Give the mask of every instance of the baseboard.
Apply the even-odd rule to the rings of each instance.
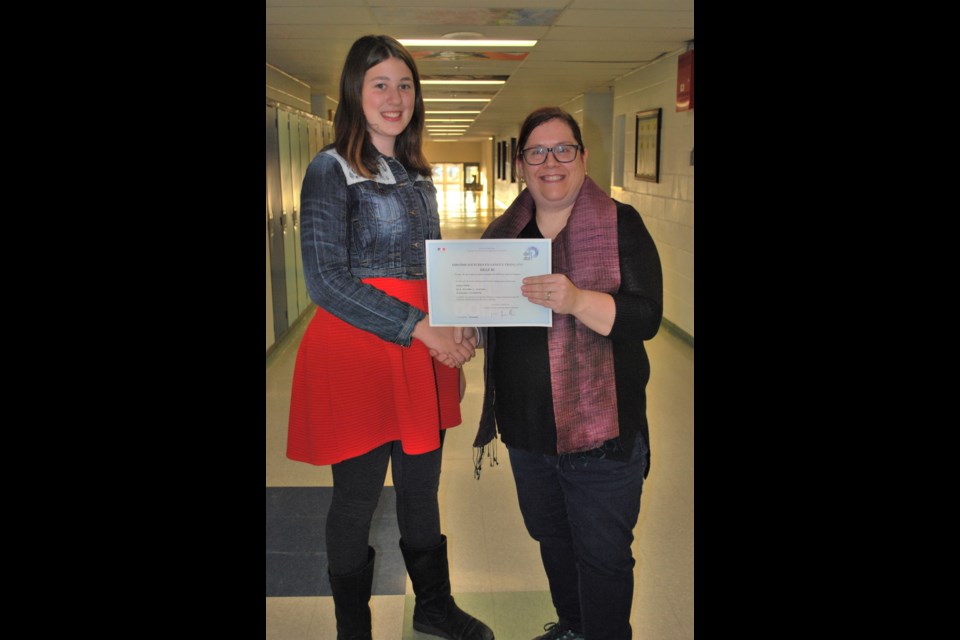
[[[666,318],[664,317],[661,322],[661,327],[665,329],[685,342],[692,348],[694,347],[694,337]]]

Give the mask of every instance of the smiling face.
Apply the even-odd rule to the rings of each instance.
[[[586,150],[581,148],[573,162],[559,163],[552,152],[547,153],[547,159],[543,164],[531,166],[525,163],[522,158],[517,160],[518,173],[525,181],[539,212],[559,211],[572,206],[576,200],[585,177]],[[551,148],[559,144],[574,145],[578,143],[569,125],[561,119],[552,119],[536,127],[524,143],[524,149],[540,146]]]
[[[372,143],[384,155],[393,157],[395,139],[408,125],[413,115],[415,100],[415,88],[413,74],[404,62],[396,58],[388,58],[367,70],[364,77],[362,89],[362,101],[363,111]]]

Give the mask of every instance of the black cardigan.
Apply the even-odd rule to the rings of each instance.
[[[608,338],[612,341],[620,436],[606,443],[603,449],[607,458],[628,460],[638,433],[649,449],[649,435],[646,414],[645,388],[650,374],[650,366],[643,342],[656,335],[662,316],[662,273],[658,252],[639,214],[632,206],[615,201],[617,208],[619,257],[621,276],[620,289],[613,296],[616,307],[616,317]],[[556,455],[556,428],[553,410],[546,327],[498,327],[488,329],[485,358],[492,358],[486,394],[493,392],[493,405],[498,429],[505,445],[528,451]],[[520,234],[520,238],[543,238],[534,218]]]

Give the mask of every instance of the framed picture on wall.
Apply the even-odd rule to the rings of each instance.
[[[500,167],[500,171],[501,179],[504,180],[507,178],[506,171],[507,157],[506,144],[506,140],[500,142],[501,156]]]
[[[495,167],[496,179],[501,179],[501,158],[500,147],[499,143],[495,143],[496,153],[496,162]]]
[[[659,182],[659,166],[661,139],[661,115],[662,109],[658,108],[636,113],[635,175],[636,179],[653,182]]]
[[[517,138],[511,138],[510,145],[510,154],[509,159],[510,171],[510,182],[515,184],[516,180],[516,164],[514,161],[517,151]]]

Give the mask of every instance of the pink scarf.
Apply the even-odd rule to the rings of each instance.
[[[590,450],[619,435],[619,428],[612,345],[609,339],[596,333],[568,314],[553,314],[553,327],[548,329],[548,347],[557,438],[558,454]],[[565,274],[577,288],[614,294],[620,286],[616,204],[588,176],[584,182],[565,227],[552,242],[552,273]],[[535,215],[535,203],[526,188],[503,215],[493,222],[484,234],[483,238],[516,238]],[[481,433],[485,421],[481,417]],[[492,414],[488,419],[492,427]]]

